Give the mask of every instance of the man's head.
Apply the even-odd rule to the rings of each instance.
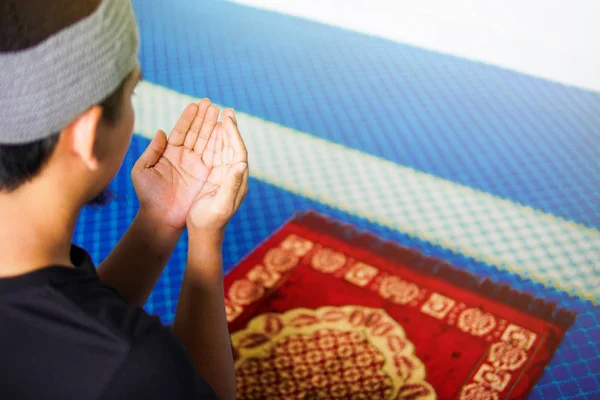
[[[131,96],[139,78],[139,67],[128,70],[123,79],[113,82],[110,91],[93,104],[81,104],[83,111],[79,112],[66,124],[62,124],[59,130],[51,132],[35,132],[35,140],[19,139],[16,144],[11,131],[0,132],[0,195],[20,190],[38,179],[55,179],[57,186],[54,190],[62,190],[61,181],[69,186],[65,180],[81,180],[78,184],[80,195],[83,201],[88,201],[101,192],[115,175],[122,162],[130,140],[134,117],[131,102]],[[0,74],[12,72],[5,70],[3,55],[18,55],[38,49],[82,21],[97,13],[102,0],[0,0]],[[25,115],[29,114],[33,117],[42,112],[34,101],[26,110],[17,110]],[[71,90],[76,91],[86,87],[75,80]],[[57,79],[68,79],[71,75],[64,77],[57,70]],[[105,79],[97,85],[109,85],[111,80]],[[107,63],[121,61],[107,59]],[[0,130],[5,128],[0,121]],[[114,71],[110,72],[114,81]],[[132,50],[125,46],[124,50]]]

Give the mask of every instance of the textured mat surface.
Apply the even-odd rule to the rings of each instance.
[[[399,164],[404,165],[517,202],[595,229],[600,227],[600,165],[597,160],[600,140],[600,95],[496,68],[286,16],[221,2],[134,0],[142,37],[141,62],[146,80],[197,97],[207,96],[216,102]],[[298,210],[315,209],[392,240],[415,247],[430,255],[440,256],[481,276],[488,276],[581,313],[530,397],[536,399],[577,398],[600,398],[600,308],[591,303],[400,232],[389,229],[252,178],[248,198],[228,229],[225,262],[228,270]],[[117,199],[105,208],[84,210],[78,225],[76,242],[85,246],[97,262],[107,255],[136,213],[137,203],[129,178],[129,171],[148,141],[135,137],[122,170],[113,184]],[[182,239],[146,308],[160,315],[166,323],[172,321],[186,255],[185,243]],[[577,268],[575,261],[564,268]]]
[[[600,304],[600,273],[600,231],[469,187],[395,163],[238,111],[237,120],[252,160],[250,172],[252,177],[376,223],[411,235],[490,264]],[[136,131],[148,138],[154,137],[157,127],[172,127],[186,105],[199,99],[151,83],[143,82],[137,88],[133,103],[136,111]]]
[[[597,160],[600,131],[600,94],[568,87],[510,71],[286,16],[223,2],[210,2],[204,7],[193,0],[146,0],[134,2],[142,33],[142,64],[146,80],[195,96],[207,96],[216,102],[380,157],[499,195],[591,226],[600,227],[600,165]]]

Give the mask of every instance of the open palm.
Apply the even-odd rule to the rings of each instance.
[[[233,111],[228,109],[223,112],[223,122],[218,122],[219,108],[215,105],[211,105],[209,99],[204,99],[197,104],[190,104],[185,110],[167,139],[166,134],[159,130],[155,138],[133,168],[132,177],[142,210],[150,217],[176,229],[183,229],[192,208],[202,208],[207,210],[213,207],[216,196],[232,166],[240,162],[247,162],[245,149],[237,128]],[[234,203],[242,202],[243,194],[240,199],[234,199]],[[243,182],[247,183],[247,170]],[[238,205],[231,207],[237,209]],[[245,193],[245,188],[240,188]]]

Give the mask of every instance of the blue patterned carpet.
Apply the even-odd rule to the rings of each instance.
[[[287,16],[223,2],[202,3],[190,0],[133,0],[142,37],[141,62],[145,79],[185,94],[211,98],[214,102],[400,164],[510,200],[600,230],[600,95],[510,71]],[[237,262],[299,210],[314,209],[377,234],[443,258],[470,271],[551,300],[580,314],[530,398],[535,399],[600,399],[600,306],[541,284],[346,213],[252,178],[247,199],[228,227],[224,259],[226,271],[234,267]],[[84,209],[78,224],[75,242],[88,249],[97,263],[107,255],[133,219],[138,205],[129,177],[130,169],[149,141],[135,136],[126,159],[112,187],[118,197],[106,207]],[[187,251],[183,237],[145,308],[170,323],[173,319]]]

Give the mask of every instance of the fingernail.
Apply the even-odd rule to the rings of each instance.
[[[247,168],[247,164],[245,163],[240,163],[237,167],[237,169],[239,173],[243,173],[245,172]]]

